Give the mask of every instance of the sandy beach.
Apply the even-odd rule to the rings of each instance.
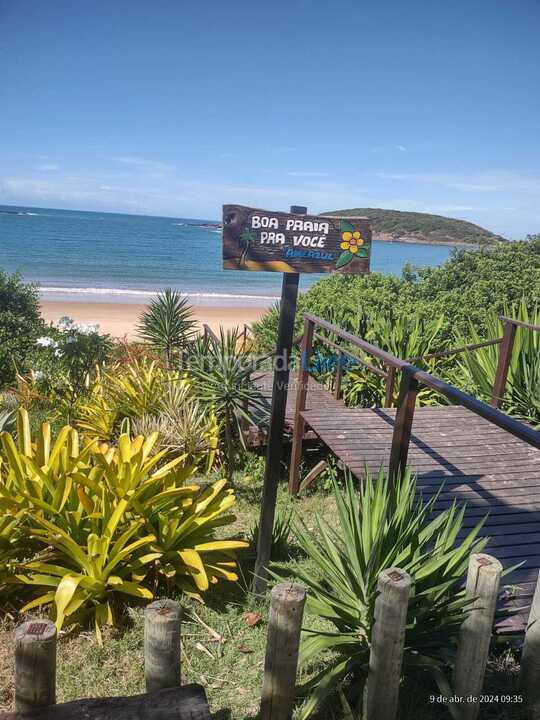
[[[58,302],[48,301],[41,301],[42,314],[47,322],[57,322],[59,318],[66,315],[81,323],[99,323],[100,330],[119,338],[126,336],[131,339],[137,339],[136,328],[140,316],[145,308],[145,304],[110,303]],[[201,306],[193,306],[194,316],[201,327],[206,322],[215,332],[221,326],[227,329],[238,326],[243,330],[244,323],[250,324],[261,317],[265,313],[265,308],[233,306],[225,307]]]

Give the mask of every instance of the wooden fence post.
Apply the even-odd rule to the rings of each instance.
[[[529,717],[533,720],[540,718],[540,572],[539,574],[527,624],[521,660],[520,685],[523,691],[528,708]]]
[[[393,482],[404,473],[406,468],[417,393],[419,389],[419,385],[415,378],[405,369],[402,374],[392,439],[389,467],[389,481]]]
[[[181,642],[181,621],[182,609],[179,603],[168,599],[163,599],[151,603],[145,609],[144,642],[145,674],[146,690],[150,691],[181,686],[181,668],[180,664]]]
[[[272,588],[270,612],[261,703],[261,720],[290,720],[294,700],[301,628],[306,594],[305,589],[301,586],[289,583],[282,583]]]
[[[396,373],[396,367],[388,365],[387,368],[386,386],[385,391],[385,396],[384,407],[388,408],[392,407],[393,402],[394,392]]]
[[[24,623],[15,630],[15,707],[17,712],[30,712],[36,709],[56,704],[56,647],[57,633],[55,624],[47,620],[32,620]]]
[[[341,350],[338,354],[338,358],[336,372],[335,376],[334,391],[334,396],[337,400],[341,399],[342,393],[343,367],[344,360],[344,356]]]
[[[305,317],[304,324],[304,330],[302,339],[300,359],[300,364],[297,377],[297,391],[291,454],[289,474],[289,494],[297,494],[299,487],[299,474],[305,423],[300,413],[305,409],[309,375],[309,365],[312,352],[314,329],[314,324]]]
[[[397,714],[402,661],[408,604],[411,586],[411,577],[400,568],[390,568],[380,574],[377,587],[379,594],[375,603],[375,621],[373,627],[368,676],[364,693],[364,720],[394,720]]]
[[[504,321],[504,329],[502,342],[499,347],[499,357],[491,400],[490,401],[493,406],[500,407],[504,396],[507,380],[509,368],[511,361],[514,342],[517,326],[513,323],[509,321]]]
[[[475,553],[470,556],[466,587],[466,596],[471,599],[475,598],[470,611],[461,628],[456,657],[454,673],[454,692],[457,697],[462,699],[458,706],[461,720],[476,720],[480,707],[477,699],[482,690],[487,662],[498,595],[502,566],[498,560],[490,555]]]

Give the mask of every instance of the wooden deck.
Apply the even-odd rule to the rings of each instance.
[[[426,498],[434,494],[444,480],[445,485],[437,504],[438,510],[447,507],[453,500],[466,501],[465,532],[474,526],[483,515],[490,514],[481,533],[492,538],[487,548],[507,567],[523,561],[522,566],[503,578],[504,587],[512,587],[510,604],[523,609],[499,625],[500,632],[522,631],[527,618],[540,564],[540,451],[461,406],[417,407],[414,417],[408,464],[417,472],[419,489]],[[396,410],[346,408],[321,387],[312,394],[310,385],[307,395],[307,408],[301,413],[307,425],[334,454],[361,480],[367,469],[375,474],[382,466],[387,468]],[[292,397],[287,416],[295,406]]]
[[[343,403],[333,397],[332,393],[311,377],[308,381],[308,394],[307,409],[323,410],[331,405],[339,409],[344,407]],[[298,376],[296,372],[291,372],[289,382],[285,421],[286,432],[291,433],[294,420],[297,394]],[[254,385],[259,389],[270,405],[272,396],[273,372],[264,372],[256,375],[252,378]],[[254,425],[249,428],[247,440],[250,446],[260,445],[265,442],[265,434],[263,428]],[[311,432],[307,432],[304,436],[307,440],[316,436]]]

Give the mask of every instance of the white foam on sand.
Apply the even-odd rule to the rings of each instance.
[[[50,286],[52,287],[40,287],[39,291],[44,300],[105,303],[109,302],[126,303],[145,303],[150,298],[155,297],[159,290],[147,290],[116,288],[70,287]],[[269,295],[237,294],[228,293],[188,292],[181,294],[197,305],[220,306],[228,306],[245,305],[265,307],[278,300],[279,296]]]

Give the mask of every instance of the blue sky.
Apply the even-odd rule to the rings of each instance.
[[[274,0],[267,2],[185,0],[93,0],[87,3],[70,0],[0,0],[0,203],[166,215],[217,218],[223,203],[235,202],[273,209],[287,209],[290,204],[307,204],[312,211],[364,206],[435,212],[471,220],[514,238],[540,231],[540,42],[540,3],[536,0],[379,0]]]

